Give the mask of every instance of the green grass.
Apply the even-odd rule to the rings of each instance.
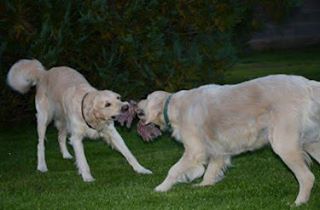
[[[286,74],[301,75],[306,77],[310,79],[318,80],[320,81],[320,48],[313,48],[311,49],[300,50],[280,51],[276,51],[264,53],[257,53],[253,55],[243,56],[240,60],[240,62],[231,69],[227,71],[226,76],[226,83],[236,83],[263,76],[273,74]]]
[[[223,181],[211,187],[201,188],[192,187],[192,183],[199,183],[199,179],[190,184],[178,184],[170,191],[166,193],[157,193],[152,190],[165,178],[170,167],[180,158],[183,151],[182,145],[178,144],[166,135],[151,143],[143,143],[133,129],[129,130],[124,128],[119,129],[129,148],[142,164],[153,171],[154,175],[142,175],[136,174],[122,156],[101,141],[84,141],[85,149],[90,167],[93,175],[97,180],[93,183],[84,183],[77,173],[73,160],[63,160],[59,151],[55,129],[50,128],[47,134],[46,151],[46,158],[49,171],[43,174],[36,171],[36,138],[35,125],[26,125],[19,128],[0,128],[0,209],[243,209],[247,210],[254,209],[289,209],[298,192],[298,185],[293,175],[275,154],[268,147],[255,152],[242,154],[232,159],[233,167],[229,168]],[[260,53],[242,58],[240,63],[230,70],[226,77],[227,83],[234,83],[259,76],[281,73],[297,74],[320,80],[320,50],[313,49],[300,52],[290,52]],[[308,204],[295,209],[320,209],[320,166],[314,162],[311,169],[317,178]]]

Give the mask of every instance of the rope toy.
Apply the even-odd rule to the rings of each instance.
[[[156,125],[152,123],[146,124],[142,121],[144,120],[139,120],[138,124],[137,125],[137,131],[140,136],[141,136],[143,140],[148,142],[162,135],[161,131]],[[122,112],[117,116],[116,121],[120,123],[121,127],[122,126],[126,125],[127,128],[130,128],[134,119],[136,115],[137,106],[137,102],[130,100],[129,103],[129,107],[127,111],[123,112]]]

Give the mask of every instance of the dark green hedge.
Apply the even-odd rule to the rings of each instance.
[[[191,88],[202,84],[215,82],[223,83],[223,72],[236,61],[237,48],[243,47],[252,31],[260,25],[259,19],[255,18],[253,11],[258,7],[264,7],[268,14],[277,19],[282,19],[278,14],[282,14],[300,1],[280,0],[242,0],[122,0],[69,0],[4,0],[0,5],[1,44],[0,49],[1,81],[1,98],[7,98],[1,104],[2,113],[21,108],[21,104],[29,103],[31,96],[21,97],[14,96],[4,85],[5,76],[10,66],[17,60],[23,58],[37,58],[48,68],[53,66],[64,65],[70,66],[76,69],[86,76],[92,85],[102,89],[111,89],[125,96],[133,98],[139,98],[152,91],[158,89],[173,91],[184,88]],[[27,106],[22,110],[34,110]]]

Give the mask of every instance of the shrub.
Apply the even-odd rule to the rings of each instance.
[[[139,98],[156,89],[163,89],[169,91],[174,91],[185,88],[191,88],[202,84],[215,82],[223,83],[223,75],[225,70],[236,61],[237,48],[243,44],[253,30],[256,22],[253,15],[254,8],[264,4],[281,9],[291,7],[290,0],[282,0],[283,4],[271,4],[267,1],[249,0],[244,1],[228,0],[212,0],[198,1],[176,0],[80,0],[68,1],[58,0],[54,1],[46,0],[6,0],[0,4],[1,47],[0,45],[1,68],[5,69],[0,76],[4,81],[8,68],[17,60],[23,58],[37,58],[48,68],[53,66],[64,65],[71,66],[85,75],[92,85],[101,89],[111,89],[125,96],[133,98]],[[16,110],[22,102],[26,102],[30,97],[17,98],[9,93],[7,88],[1,88],[2,98],[9,99],[1,105],[6,109]],[[34,110],[27,107],[26,110]]]

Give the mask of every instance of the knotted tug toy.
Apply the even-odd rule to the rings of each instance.
[[[150,141],[158,137],[162,134],[160,129],[152,123],[146,124],[141,120],[140,119],[137,125],[137,131],[144,141]],[[132,100],[130,101],[129,102],[129,107],[127,111],[123,112],[117,116],[116,121],[118,121],[122,127],[123,126],[126,125],[127,128],[130,128],[133,120],[136,115],[137,106],[137,102],[136,102]]]
[[[125,111],[123,111],[116,117],[116,121],[120,123],[121,127],[122,126],[126,125],[127,128],[130,128],[133,120],[136,114],[137,104],[138,103],[130,99],[128,106],[129,104],[129,108]]]

